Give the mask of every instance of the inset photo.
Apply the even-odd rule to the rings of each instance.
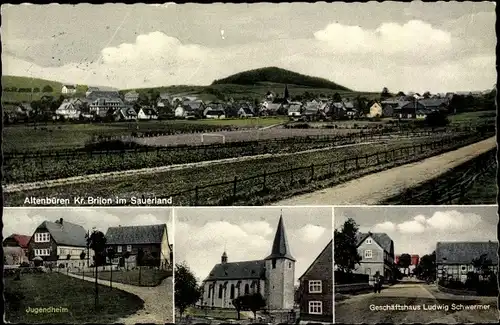
[[[405,323],[497,323],[499,312],[497,306],[498,288],[497,279],[498,273],[497,206],[459,206],[411,207],[388,207],[339,207],[334,209],[334,240],[335,322],[348,324]]]
[[[243,324],[251,322],[296,324],[302,322],[333,322],[332,208],[298,208],[265,207],[222,208],[176,208],[174,221],[176,242],[175,259],[175,323],[189,324],[213,322],[225,323],[232,322]]]
[[[5,322],[30,324],[51,323],[78,324],[89,323],[122,323],[126,324],[147,323],[163,324],[173,322],[173,248],[172,217],[170,208],[41,208],[5,208],[3,216],[3,227]]]

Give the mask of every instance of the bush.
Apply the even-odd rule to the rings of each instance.
[[[492,275],[488,280],[482,281],[478,281],[476,289],[476,293],[481,296],[498,296],[499,291],[498,290],[497,278],[496,275]]]
[[[113,150],[117,150],[146,147],[141,145],[134,142],[128,142],[116,139],[117,140],[99,139],[95,140],[97,141],[90,142],[85,145],[85,151],[98,151]]]
[[[20,267],[29,267],[30,266],[28,262],[22,262],[20,265]]]

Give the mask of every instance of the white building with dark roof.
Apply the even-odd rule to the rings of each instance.
[[[385,233],[373,233],[370,232],[366,233],[357,233],[357,249],[362,259],[361,260],[355,271],[356,273],[367,274],[370,278],[372,282],[374,275],[378,272],[386,281],[390,281],[394,276],[394,265],[395,261],[394,244],[393,240]]]
[[[266,310],[273,311],[291,310],[294,306],[294,292],[295,260],[291,254],[287,241],[283,220],[280,216],[270,255],[261,260],[229,262],[227,253],[223,252],[220,263],[214,266],[203,283],[203,295],[200,302],[203,306],[223,308],[233,308],[232,300],[243,295],[255,293],[261,293],[266,302]]]
[[[496,274],[498,273],[498,254],[499,242],[486,241],[484,242],[438,242],[436,246],[436,257],[437,279],[452,279],[464,282],[467,280],[467,274],[470,272],[481,272],[474,264],[474,261],[483,258],[487,267]]]

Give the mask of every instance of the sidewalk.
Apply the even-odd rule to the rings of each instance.
[[[144,308],[135,314],[117,321],[117,323],[130,324],[145,323],[162,324],[174,322],[173,315],[173,281],[171,276],[155,287],[142,287],[113,282],[112,287],[118,289],[131,293],[141,298],[144,302]],[[98,284],[109,287],[110,281],[98,279]],[[82,280],[82,277],[71,273],[62,272],[61,274],[65,274],[72,277]],[[84,281],[95,282],[95,278],[86,275]]]

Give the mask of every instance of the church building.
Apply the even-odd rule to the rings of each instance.
[[[294,292],[295,260],[292,256],[288,245],[282,216],[280,216],[270,255],[261,260],[229,262],[227,253],[223,252],[220,263],[215,265],[203,283],[203,295],[201,301],[202,306],[225,308],[234,308],[231,301],[239,296],[255,293],[261,293],[266,302],[266,310],[273,311],[291,310],[294,306]]]

